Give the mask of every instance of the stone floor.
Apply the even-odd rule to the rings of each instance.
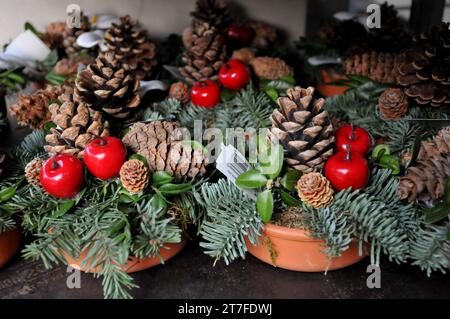
[[[132,291],[134,298],[178,298],[182,299],[209,298],[217,299],[224,298],[395,298],[450,298],[450,276],[436,273],[429,278],[417,268],[408,266],[399,266],[386,262],[381,266],[381,288],[370,289],[366,286],[368,259],[345,269],[324,273],[301,273],[278,269],[263,263],[251,256],[227,266],[220,262],[214,267],[212,260],[202,252],[197,242],[191,242],[182,252],[164,265],[155,267],[133,275],[135,282],[142,288]],[[68,289],[66,283],[68,274],[65,267],[61,266],[51,270],[46,270],[41,263],[25,261],[18,256],[0,271],[0,298],[102,298],[101,282],[88,274],[81,274],[81,289]]]

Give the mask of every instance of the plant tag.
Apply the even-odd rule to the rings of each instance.
[[[339,58],[331,56],[320,55],[318,56],[313,56],[309,58],[307,60],[310,65],[315,66],[330,64],[338,64],[342,63],[342,62],[341,58]]]

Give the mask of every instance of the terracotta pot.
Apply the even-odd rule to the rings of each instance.
[[[309,237],[305,231],[298,229],[294,229],[266,223],[263,234],[256,246],[252,245],[247,239],[247,247],[249,252],[257,258],[267,263],[285,269],[304,272],[321,272],[343,268],[351,265],[361,260],[366,256],[365,252],[359,257],[358,242],[353,242],[350,246],[341,256],[331,258],[322,252],[324,248],[324,241]],[[271,258],[269,250],[262,239],[266,236],[269,238],[277,255],[274,265]]]
[[[130,257],[126,264],[120,266],[128,273],[132,273],[144,270],[161,264],[161,260],[166,261],[173,257],[181,251],[187,243],[187,239],[183,237],[181,243],[172,244],[168,244],[164,245],[169,249],[161,249],[160,254],[162,256],[153,257],[149,257],[144,259],[140,259],[135,257]],[[82,262],[86,256],[89,250],[84,250],[78,258],[74,258],[65,252],[61,252],[66,261],[68,265],[76,269],[86,272],[88,267],[81,267]],[[90,273],[97,273],[101,271],[101,266],[97,267],[89,270]]]
[[[19,248],[21,240],[21,236],[19,228],[14,229],[0,234],[0,267],[4,266],[14,255]]]
[[[322,80],[320,84],[317,85],[317,89],[323,96],[328,97],[336,95],[341,95],[345,93],[345,91],[349,89],[349,87],[347,86],[339,86],[329,85],[325,84],[327,83],[342,79],[346,79],[346,76],[335,71],[331,70],[321,70],[321,76]]]

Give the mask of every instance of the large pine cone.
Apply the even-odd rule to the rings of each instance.
[[[293,69],[282,60],[278,58],[268,57],[257,57],[251,60],[250,59],[250,64],[256,76],[261,79],[276,80],[281,78],[285,76],[293,76]]]
[[[122,166],[120,170],[120,179],[122,184],[125,189],[132,193],[139,193],[143,191],[148,186],[149,180],[149,173],[147,168],[145,164],[141,161],[136,159],[132,159],[125,162]]]
[[[51,128],[51,133],[47,135],[45,139],[51,145],[45,145],[44,149],[50,153],[63,153],[73,155],[83,159],[84,147],[95,138],[109,136],[109,123],[103,120],[100,112],[96,111],[90,111],[88,107],[83,103],[79,103],[73,99],[73,95],[61,95],[59,98],[62,104],[54,103],[49,107],[52,120],[57,126],[56,128]]]
[[[450,177],[450,126],[442,129],[432,141],[426,141],[422,142],[416,165],[408,169],[406,176],[401,178],[398,190],[399,198],[406,199],[410,202],[417,200],[426,201],[437,200],[443,197],[446,180]]]
[[[389,53],[378,53],[371,51],[373,52],[354,55],[347,59],[344,64],[346,74],[358,75],[367,77],[376,82],[383,83],[396,83],[397,78],[398,76],[397,67],[396,67],[399,62],[399,58],[397,55],[393,55]]]
[[[81,13],[80,22],[80,28],[69,28],[67,25],[63,33],[64,40],[63,41],[63,45],[68,56],[72,56],[82,52],[86,53],[93,54],[96,49],[91,49],[81,48],[76,42],[77,38],[82,34],[86,32],[91,32],[92,28],[91,24],[87,16]]]
[[[51,114],[50,114],[48,106],[50,101],[57,99],[59,95],[63,93],[62,88],[54,86],[49,86],[45,89],[41,89],[30,95],[23,95],[19,96],[18,102],[11,106],[10,110],[12,115],[16,117],[19,124],[23,126],[28,126],[34,129],[39,129],[43,127],[45,123],[49,122]]]
[[[330,205],[333,201],[333,190],[330,183],[322,174],[318,173],[309,173],[301,176],[297,183],[296,188],[300,199],[308,205],[316,208],[320,208],[324,206]]]
[[[198,175],[204,175],[206,168],[207,160],[201,150],[192,148],[189,143],[187,144],[182,143],[183,139],[183,131],[178,122],[160,121],[155,121],[148,123],[135,123],[130,129],[123,139],[124,144],[134,152],[144,156],[147,160],[149,166],[150,172],[161,171],[166,171],[177,179],[188,177],[192,178]]]
[[[380,112],[384,118],[394,120],[398,120],[407,113],[408,109],[408,99],[403,90],[396,88],[388,88],[380,95],[378,103]]]
[[[414,98],[416,102],[422,105],[442,106],[450,104],[450,69],[449,65],[450,59],[450,31],[449,29],[450,23],[444,23],[439,27],[434,27],[428,32],[422,33],[413,37],[413,48],[406,51],[402,56],[402,62],[398,67],[398,83],[406,87],[405,92],[408,96]]]
[[[207,23],[212,26],[221,31],[226,28],[230,21],[230,17],[229,13],[228,8],[224,0],[196,0],[196,11],[191,12],[191,16],[196,20],[202,23]]]
[[[278,140],[285,150],[285,161],[287,165],[304,173],[307,173],[319,170],[324,166],[326,160],[333,154],[334,138],[333,127],[329,118],[328,112],[323,109],[324,102],[323,98],[317,99],[313,98],[314,88],[309,86],[306,90],[300,87],[296,87],[287,91],[287,97],[280,97],[278,100],[279,109],[274,110],[271,117],[272,123],[272,127],[269,137],[275,144]]]
[[[198,81],[209,79],[217,80],[217,74],[220,68],[224,63],[226,53],[223,36],[217,32],[215,28],[206,23],[195,22],[192,28],[185,31],[191,35],[184,40],[191,42],[186,44],[186,51],[183,55],[182,60],[185,65],[178,70],[188,83],[192,84]]]
[[[138,31],[134,28],[136,23],[127,15],[120,18],[121,22],[119,25],[114,23],[112,25],[105,35],[105,44],[108,48],[108,52],[113,52],[116,59],[121,61],[122,64],[128,64],[130,68],[135,69],[136,77],[140,80],[151,75],[152,68],[156,65],[155,54],[156,56],[156,49],[155,44],[149,41],[146,31]]]
[[[136,113],[140,104],[140,81],[135,77],[134,72],[126,65],[122,65],[116,58],[113,53],[108,53],[103,57],[97,57],[96,63],[90,64],[87,68],[80,72],[76,80],[75,96],[80,103],[84,103],[90,108],[96,111],[101,111],[105,117],[111,124],[120,120],[121,121],[131,120],[136,117]]]

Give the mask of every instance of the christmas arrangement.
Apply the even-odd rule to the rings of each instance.
[[[326,271],[346,267],[370,255],[370,263],[379,265],[382,258],[419,267],[428,274],[449,268],[450,244],[450,128],[447,95],[446,40],[449,35],[448,24],[432,28],[429,32],[411,37],[392,6],[382,5],[382,28],[368,31],[355,20],[333,21],[321,28],[318,41],[302,39],[297,45],[302,51],[296,60],[279,49],[277,29],[261,21],[234,18],[224,0],[197,0],[191,23],[180,36],[172,35],[163,40],[153,40],[130,16],[114,17],[104,23],[83,13],[80,26],[72,29],[62,22],[52,23],[41,33],[27,23],[26,36],[38,38],[43,47],[39,62],[25,66],[12,62],[0,76],[0,82],[15,99],[7,108],[19,125],[31,131],[16,148],[0,154],[0,237],[20,228],[33,239],[21,250],[24,258],[42,261],[47,268],[61,263],[101,277],[105,298],[129,298],[136,286],[130,273],[157,265],[176,255],[193,236],[200,235],[202,249],[216,261],[223,259],[228,264],[249,252],[268,264],[299,271]],[[297,65],[319,54],[329,54],[334,62],[300,70]],[[326,88],[341,87],[339,94],[328,98]],[[18,248],[19,238],[5,240],[16,244],[11,254]],[[330,81],[317,80],[317,75],[327,75]]]

